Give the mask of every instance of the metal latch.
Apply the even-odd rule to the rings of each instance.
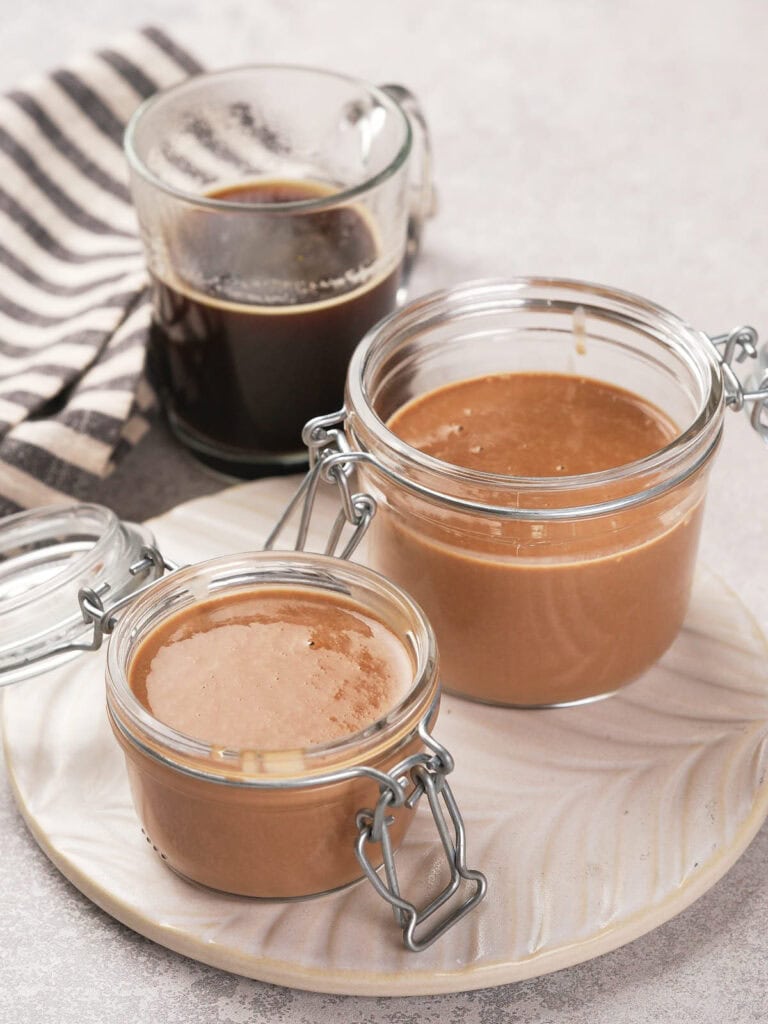
[[[717,351],[726,392],[726,404],[734,411],[739,411],[750,405],[750,419],[753,427],[767,444],[768,442],[768,369],[765,370],[756,388],[747,389],[734,369],[734,363],[742,363],[747,359],[754,359],[758,357],[757,332],[753,327],[745,325],[732,329],[729,333],[715,336],[710,338]]]

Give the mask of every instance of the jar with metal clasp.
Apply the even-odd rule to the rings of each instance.
[[[368,536],[366,562],[416,597],[435,629],[441,653],[441,678],[445,690],[475,700],[509,706],[555,706],[584,702],[609,695],[647,670],[673,642],[687,611],[709,470],[721,438],[726,408],[748,410],[755,430],[768,439],[768,372],[747,386],[737,378],[735,363],[757,356],[756,331],[746,326],[713,338],[653,303],[617,289],[569,280],[523,277],[505,282],[474,282],[415,300],[373,328],[358,345],[349,366],[344,410],[309,421],[303,434],[312,459],[310,472],[276,531],[276,536],[297,507],[304,509],[298,544],[303,547],[308,516],[320,481],[345,479],[345,490],[377,511]],[[391,424],[402,409],[452,385],[494,375],[563,375],[595,382],[625,393],[672,425],[670,440],[648,455],[600,471],[552,476],[511,476],[450,463],[404,441]],[[561,418],[558,435],[567,434],[571,411],[565,402],[553,414]],[[453,420],[437,425],[459,431]]]
[[[217,890],[259,898],[294,899],[330,892],[365,876],[393,909],[407,949],[419,952],[478,905],[487,888],[483,874],[466,866],[464,824],[447,778],[454,766],[451,755],[432,734],[439,710],[438,658],[433,632],[421,610],[404,592],[378,574],[337,557],[298,553],[243,552],[180,568],[160,554],[148,529],[119,521],[108,509],[93,505],[54,506],[12,516],[0,523],[0,685],[20,682],[97,648],[109,636],[106,676],[107,713],[113,733],[123,751],[136,812],[149,841],[169,867],[186,878]],[[338,600],[381,623],[407,649],[413,676],[403,700],[358,732],[315,745],[289,750],[232,749],[189,736],[156,717],[130,686],[131,667],[142,644],[174,616],[182,615],[207,602],[247,594],[253,601],[276,588],[295,588],[324,600]],[[419,804],[426,805],[434,820],[437,844],[445,856],[447,882],[418,906],[398,889],[396,854]],[[368,520],[356,526],[343,554],[351,553]]]

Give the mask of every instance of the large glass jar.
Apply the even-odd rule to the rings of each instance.
[[[710,464],[719,444],[732,370],[709,337],[660,307],[631,294],[579,282],[534,278],[463,286],[415,301],[374,328],[356,349],[349,368],[344,413],[311,422],[304,433],[317,462],[359,467],[359,485],[378,505],[368,535],[367,562],[417,598],[435,629],[441,651],[442,683],[448,691],[481,701],[518,706],[560,705],[603,697],[636,678],[659,658],[677,634],[687,610]],[[585,475],[532,478],[504,476],[450,465],[406,444],[386,424],[408,401],[454,381],[509,372],[546,372],[590,378],[620,387],[656,407],[677,429],[673,440],[659,451],[626,465]],[[751,335],[729,339],[729,360],[737,344],[752,347]]]

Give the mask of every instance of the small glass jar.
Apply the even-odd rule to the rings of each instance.
[[[374,328],[356,349],[349,368],[344,412],[310,422],[304,432],[317,466],[359,470],[360,484],[378,508],[368,535],[367,562],[413,595],[424,609],[435,630],[441,652],[442,684],[447,691],[481,701],[514,706],[560,706],[605,696],[639,676],[661,656],[679,631],[688,605],[709,469],[720,439],[725,406],[756,398],[755,419],[759,421],[768,393],[744,394],[729,364],[744,349],[754,356],[754,333],[748,328],[714,340],[665,310],[632,294],[575,281],[525,277],[505,283],[475,283],[418,299]],[[451,382],[497,373],[549,372],[596,379],[629,391],[655,406],[678,427],[673,441],[652,455],[606,471],[575,476],[519,478],[466,469],[435,459],[404,442],[386,426],[404,403]],[[727,347],[720,356],[715,341]]]
[[[214,889],[256,897],[283,899],[316,895],[345,886],[363,875],[355,854],[357,811],[375,805],[380,791],[375,779],[362,775],[323,783],[323,778],[363,764],[384,773],[423,748],[418,726],[432,724],[437,718],[437,656],[433,633],[421,612],[402,592],[374,573],[317,556],[245,554],[214,559],[174,572],[131,603],[117,624],[109,646],[107,666],[107,703],[111,726],[125,754],[134,803],[147,835],[167,864],[186,877]],[[128,682],[128,669],[141,642],[167,618],[210,597],[231,596],[277,585],[311,588],[326,594],[343,593],[361,610],[381,620],[410,652],[415,668],[412,686],[401,703],[360,733],[305,749],[267,751],[222,749],[191,738],[157,720],[136,697]],[[393,849],[398,847],[412,818],[412,810],[395,807],[390,833]]]
[[[431,734],[439,708],[438,659],[433,631],[419,607],[399,588],[372,571],[340,559],[310,554],[243,553],[179,568],[160,556],[148,531],[120,522],[99,506],[73,506],[18,514],[0,525],[0,605],[4,612],[0,630],[0,686],[33,675],[81,652],[98,648],[105,634],[111,634],[107,655],[106,686],[109,723],[124,753],[134,805],[148,840],[170,868],[191,881],[229,893],[269,899],[296,899],[327,893],[365,877],[394,909],[407,949],[421,951],[473,908],[485,896],[486,878],[466,865],[464,825],[446,777],[454,769],[451,755]],[[358,733],[303,749],[260,750],[223,748],[195,739],[161,722],[142,704],[128,683],[132,662],[142,642],[167,619],[204,601],[279,586],[338,596],[382,623],[403,645],[413,665],[413,681],[402,701]],[[420,909],[399,892],[395,856],[423,795],[432,814],[450,881]],[[424,923],[443,907],[438,924]],[[6,621],[15,625],[13,637],[4,628]]]

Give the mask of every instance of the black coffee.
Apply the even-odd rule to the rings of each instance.
[[[303,212],[292,207],[281,215],[254,217],[254,237],[246,240],[241,221],[233,232],[232,217],[252,215],[194,210],[185,215],[175,233],[179,252],[193,253],[197,278],[205,281],[204,291],[187,289],[183,282],[184,268],[170,255],[180,279],[172,282],[153,278],[154,320],[150,349],[151,375],[164,396],[173,426],[197,452],[246,475],[269,462],[295,459],[302,450],[301,428],[310,417],[342,407],[345,373],[351,353],[368,328],[393,309],[400,278],[400,266],[378,274],[373,270],[380,255],[369,219],[358,207],[344,206]],[[276,181],[241,185],[212,193],[210,197],[242,202],[279,203],[327,197],[328,188],[308,182]]]

